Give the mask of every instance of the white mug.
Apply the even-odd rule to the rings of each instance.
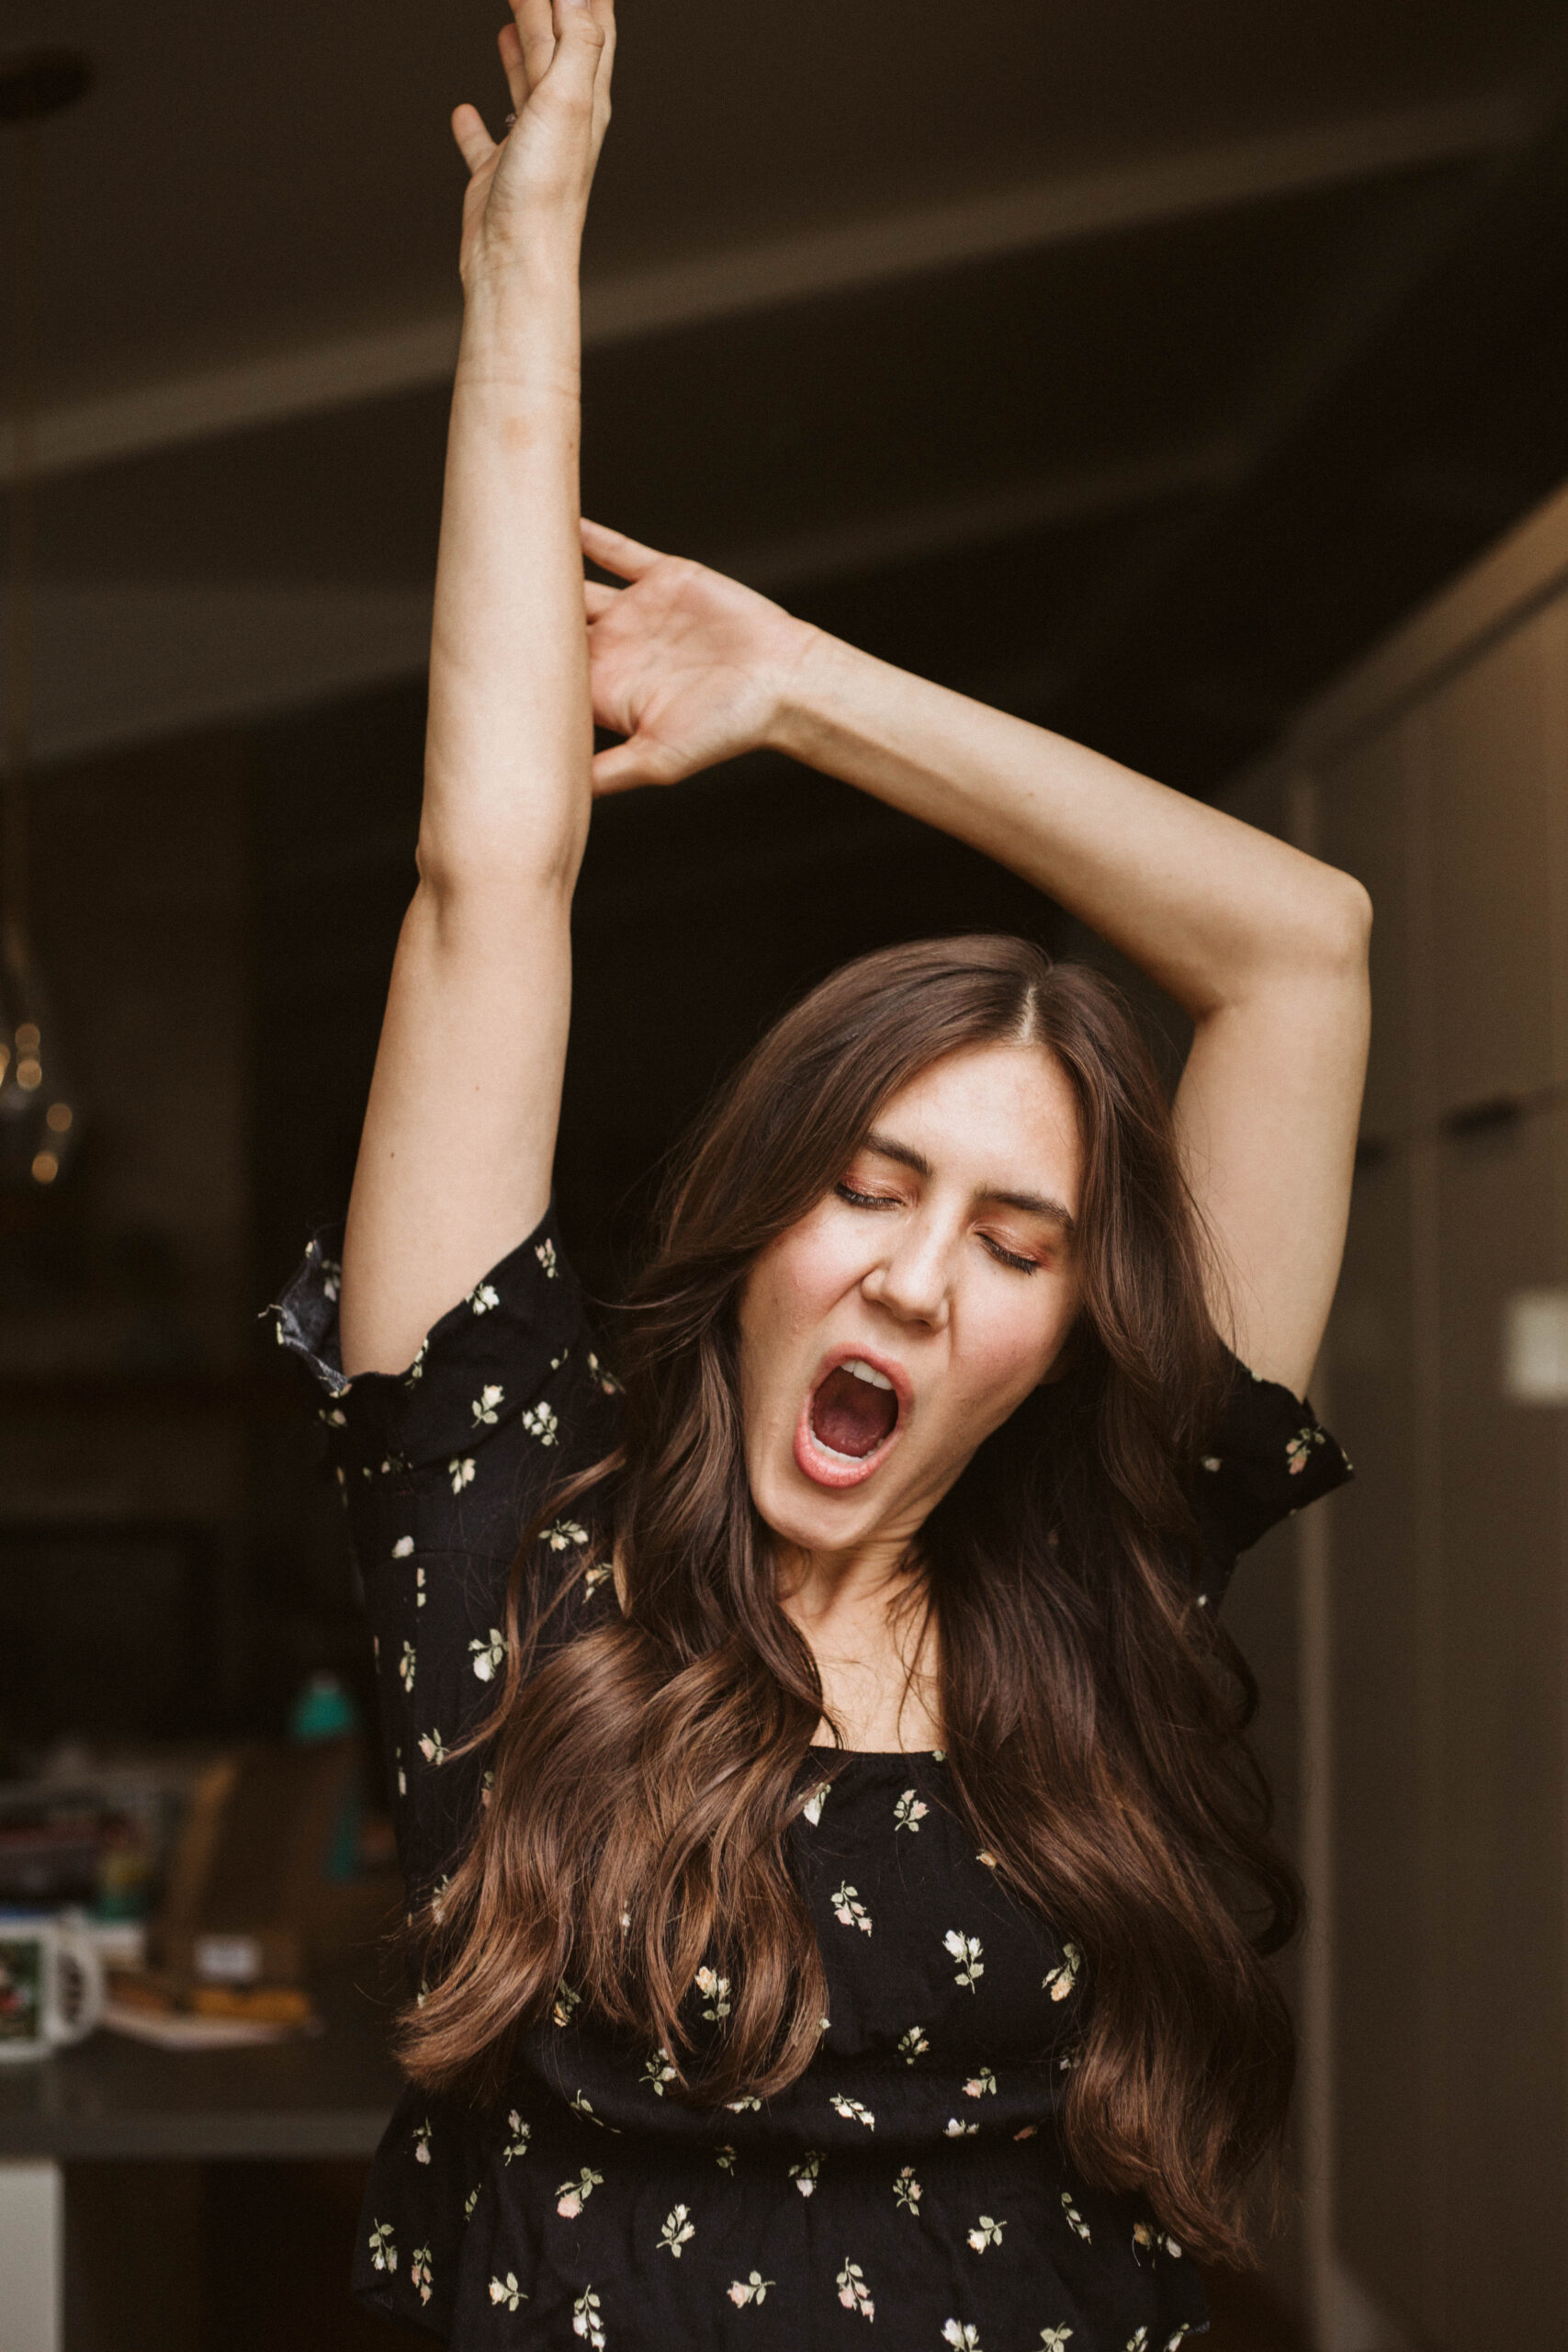
[[[0,2064],[43,2058],[58,2048],[82,2041],[100,2022],[105,1993],[103,1964],[90,1934],[58,1920],[0,1917]]]

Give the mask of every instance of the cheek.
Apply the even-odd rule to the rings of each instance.
[[[1053,1280],[1047,1297],[1025,1296],[992,1301],[987,1312],[975,1320],[964,1352],[971,1375],[966,1384],[974,1408],[998,1423],[1048,1374],[1068,1337],[1078,1305],[1076,1284]],[[1028,1287],[1032,1292],[1039,1276]]]

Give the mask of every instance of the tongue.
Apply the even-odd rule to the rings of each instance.
[[[817,1391],[812,1403],[811,1424],[817,1438],[831,1450],[852,1458],[864,1458],[876,1449],[891,1432],[897,1417],[897,1400],[893,1391],[877,1388],[840,1366],[828,1375]]]

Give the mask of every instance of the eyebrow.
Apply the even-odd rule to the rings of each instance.
[[[977,1188],[977,1197],[1032,1215],[1056,1225],[1069,1234],[1076,1231],[1075,1218],[1062,1204],[1048,1196],[987,1185]],[[933,1173],[931,1165],[922,1153],[885,1133],[874,1131],[864,1138],[863,1149],[906,1166],[928,1181]]]

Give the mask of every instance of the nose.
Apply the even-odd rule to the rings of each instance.
[[[901,1321],[923,1324],[932,1329],[943,1329],[948,1319],[950,1298],[950,1254],[946,1237],[933,1224],[914,1218],[899,1233],[887,1252],[869,1270],[862,1283],[863,1295]]]

